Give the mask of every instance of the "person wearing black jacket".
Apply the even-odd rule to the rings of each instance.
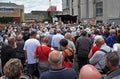
[[[15,47],[16,49],[16,44],[15,43],[16,39],[13,37],[9,37],[8,40],[8,45],[2,47],[1,50],[1,58],[2,68],[2,70],[4,66],[7,61],[12,58],[16,58],[16,51]]]
[[[88,54],[91,48],[92,44],[92,42],[90,38],[88,37],[87,36],[87,32],[86,31],[82,31],[81,35],[76,41],[76,46],[75,44],[76,48],[76,51],[78,59],[79,70],[83,65],[88,64]]]

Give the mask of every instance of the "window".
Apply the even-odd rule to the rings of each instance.
[[[74,9],[72,7],[72,15],[74,15]]]
[[[96,17],[100,17],[103,16],[103,2],[97,2],[96,5]]]
[[[66,4],[68,9],[69,6],[69,0],[67,0]]]
[[[0,12],[13,12],[14,10],[15,9],[9,8],[0,8]]]

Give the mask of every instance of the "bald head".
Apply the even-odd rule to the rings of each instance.
[[[53,51],[49,54],[49,59],[48,59],[51,65],[56,66],[58,66],[62,64],[62,62],[63,56],[61,52],[55,50]]]
[[[92,65],[88,64],[88,65],[83,66],[80,71],[79,78],[80,79],[102,79],[101,75],[96,68]]]

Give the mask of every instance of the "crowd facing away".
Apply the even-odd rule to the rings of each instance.
[[[80,25],[74,24],[66,24],[58,25],[39,23],[27,23],[23,24],[7,24],[5,25],[5,29],[1,30],[0,31],[0,44],[1,66],[1,75],[0,79],[120,79],[120,25],[114,24],[93,25],[85,24],[87,25],[78,24]]]

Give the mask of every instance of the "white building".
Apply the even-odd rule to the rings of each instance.
[[[68,15],[78,16],[78,20],[82,21],[85,20],[89,22],[89,20],[94,19],[98,22],[102,22],[105,23],[115,21],[119,21],[120,19],[119,20],[120,16],[120,0],[62,0],[63,2],[63,15],[70,14]]]

